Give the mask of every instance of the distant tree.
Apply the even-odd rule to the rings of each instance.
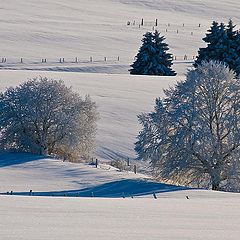
[[[239,65],[240,51],[238,50],[239,46],[239,37],[238,39],[239,33],[233,29],[236,27],[230,19],[227,27],[223,23],[219,24],[214,21],[210,29],[203,40],[207,43],[207,47],[199,49],[197,58],[194,64],[195,67],[203,61],[203,60],[208,61],[213,60],[222,62],[226,64],[231,70],[235,71],[238,76],[240,73],[239,69]]]
[[[210,183],[214,191],[220,189],[240,191],[240,115],[240,82],[236,79],[233,71],[221,63],[211,61],[199,64],[197,68],[188,72],[186,81],[178,82],[175,87],[165,90],[166,99],[157,99],[154,111],[150,113],[145,113],[138,116],[140,122],[143,128],[139,134],[135,147],[140,159],[150,160],[151,165],[158,177],[165,180],[170,180],[182,184],[191,184],[195,186],[207,187]]]
[[[172,55],[166,52],[169,50],[168,45],[164,42],[165,38],[159,35],[161,34],[157,31],[153,32],[155,33],[148,32],[145,34],[142,40],[143,43],[139,50],[138,54],[137,54],[135,62],[131,65],[130,74],[141,75],[152,75],[169,76],[173,76],[177,74],[171,69],[172,63]]]
[[[0,95],[0,142],[2,149],[12,149],[29,152],[42,155],[49,154],[57,155],[71,160],[75,160],[80,157],[88,157],[93,148],[96,129],[96,121],[97,117],[96,106],[88,96],[83,100],[78,94],[73,92],[71,88],[66,87],[63,82],[45,78],[39,77],[30,80],[14,88],[10,87]]]

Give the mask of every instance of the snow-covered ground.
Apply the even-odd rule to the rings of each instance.
[[[158,25],[155,29],[161,31],[166,37],[172,53],[177,56],[177,71],[179,62],[183,60],[183,55],[187,55],[189,60],[196,56],[198,48],[204,45],[202,38],[213,20],[227,22],[230,17],[239,25],[240,18],[239,14],[240,2],[235,0],[224,1],[210,0],[197,1],[189,0],[169,0],[84,0],[78,1],[54,0],[50,1],[44,0],[30,0],[24,1],[13,0],[9,1],[1,1],[0,12],[0,58],[7,58],[7,62],[0,64],[1,68],[9,69],[36,69],[70,71],[126,73],[140,45],[142,36],[147,31],[152,31],[155,19],[158,19]],[[139,23],[143,17],[145,24],[139,28]],[[59,63],[60,58],[65,58],[65,63]],[[48,63],[41,63],[41,59],[46,59]],[[74,63],[77,56],[79,63]],[[23,58],[23,63],[20,63],[20,58]],[[128,20],[132,25],[127,26]],[[91,64],[90,57],[94,60]],[[179,73],[185,72],[180,69]],[[106,63],[104,57],[108,58]],[[116,60],[120,57],[120,61]]]
[[[85,73],[46,72],[24,71],[0,71],[0,79],[4,79],[0,83],[0,90],[4,90],[7,86],[14,86],[32,77],[35,77],[40,75],[58,79],[63,79],[68,86],[72,86],[73,90],[78,92],[82,95],[90,94],[93,100],[96,101],[100,115],[100,119],[98,125],[96,157],[106,159],[120,159],[135,158],[134,145],[140,126],[137,119],[137,115],[143,112],[152,110],[154,103],[156,97],[162,96],[163,92],[163,88],[167,88],[175,83],[175,82],[182,77],[162,77],[140,76],[133,76],[121,74],[107,74]]]
[[[98,130],[95,157],[104,160],[135,158],[134,143],[140,127],[135,116],[142,112],[151,111],[155,98],[163,96],[163,89],[173,85],[177,81],[183,79],[186,68],[191,66],[193,56],[197,54],[198,47],[205,46],[201,39],[213,20],[227,22],[230,17],[240,27],[240,2],[235,0],[180,0],[59,0],[27,0],[23,1],[13,0],[0,2],[0,91],[10,86],[15,86],[28,79],[40,75],[64,80],[66,84],[82,95],[89,94],[97,103],[101,118],[98,123]],[[26,195],[31,188],[35,196],[0,195],[0,239],[60,239],[143,239],[238,240],[240,235],[239,225],[240,221],[240,195],[236,194],[190,189],[186,190],[173,186],[153,182],[144,175],[118,171],[103,164],[97,169],[93,165],[67,163],[60,160],[22,154],[0,153],[0,192],[13,191],[13,194]],[[173,67],[178,73],[178,77],[164,77],[130,76],[127,70],[138,50],[143,33],[153,30],[154,20],[158,18],[158,29],[165,35],[171,51],[177,58]],[[144,18],[145,25],[139,28],[140,18]],[[152,192],[156,192],[158,199],[152,197]],[[182,61],[185,54],[189,57],[187,61]],[[6,63],[1,62],[2,58],[8,58]],[[47,63],[42,63],[41,59],[46,59]],[[67,197],[51,197],[65,195]],[[58,61],[63,58],[64,63]],[[128,27],[127,20],[131,23]]]
[[[146,198],[142,199],[112,199],[78,198],[25,197],[0,196],[0,212],[1,216],[0,221],[0,239],[15,240],[32,240],[39,239],[50,240],[54,239],[63,240],[67,239],[78,240],[76,239],[101,240],[111,239],[118,240],[126,240],[137,239],[144,240],[148,239],[153,240],[177,240],[181,239],[194,240],[238,240],[240,233],[239,227],[240,217],[239,211],[240,207],[239,195],[219,193],[208,193],[196,191],[197,192],[187,192],[190,196],[189,200],[186,199],[183,192],[182,196],[153,199]]]

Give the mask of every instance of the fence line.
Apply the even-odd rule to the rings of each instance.
[[[101,59],[90,56],[89,59],[81,59],[78,57],[68,58],[64,58],[64,57],[56,59],[50,58],[42,58],[36,59],[26,58],[20,57],[22,58],[10,58],[4,57],[0,58],[0,62],[2,66],[10,64],[47,64],[45,63],[54,64],[75,64],[88,63],[111,62],[117,62],[126,61],[130,62],[135,60],[135,56],[133,59],[127,58],[129,59],[123,59],[119,57],[121,56],[111,57],[106,57],[106,56]],[[194,60],[196,59],[196,55],[187,55],[189,54],[179,55],[171,54],[173,62],[174,61],[181,61]]]

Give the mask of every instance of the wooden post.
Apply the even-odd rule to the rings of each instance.
[[[156,193],[154,191],[153,194],[154,199],[157,199]]]
[[[96,159],[95,164],[96,169],[98,166],[98,159]]]
[[[104,57],[104,61],[107,61],[107,59],[108,58]]]
[[[155,22],[155,26],[158,26],[158,19],[156,19]]]
[[[90,56],[90,62],[94,61],[93,60],[92,56],[91,58]]]
[[[118,56],[117,60],[120,61],[120,57]]]
[[[131,159],[127,158],[127,166],[130,166],[130,160]]]
[[[177,28],[177,30],[177,35],[179,32]]]
[[[21,57],[20,62],[23,63],[23,58],[22,59]]]
[[[65,60],[66,59],[62,58],[62,62],[65,62]]]
[[[78,58],[76,56],[75,58],[75,63],[79,62],[78,61]]]
[[[144,19],[142,17],[141,22],[141,26],[145,25],[144,24]]]
[[[61,57],[59,60],[60,64],[62,61]]]
[[[137,172],[137,168],[135,164],[134,166],[134,172],[136,175]]]

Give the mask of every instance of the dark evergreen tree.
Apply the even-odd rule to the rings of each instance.
[[[239,67],[240,59],[240,53],[239,46],[240,40],[238,32],[234,30],[235,26],[230,19],[226,27],[222,22],[220,25],[216,22],[213,23],[210,29],[203,40],[207,43],[207,47],[199,49],[198,54],[197,60],[195,61],[194,66],[197,67],[203,60],[208,61],[213,60],[225,63],[230,69],[235,71],[239,76],[240,72],[240,65]]]
[[[148,32],[145,34],[142,40],[143,43],[139,50],[138,54],[135,58],[135,62],[131,65],[130,74],[141,75],[152,75],[169,76],[173,76],[177,74],[171,69],[172,63],[172,55],[166,52],[169,50],[168,44],[167,44],[163,41],[165,40],[164,36],[160,36],[160,32],[156,31],[154,33]]]
[[[225,29],[225,26],[222,22],[220,25],[216,22],[214,21],[211,26],[206,35],[207,36],[202,39],[207,43],[207,47],[199,49],[197,59],[194,64],[195,67],[205,60],[209,61],[210,60],[218,60],[223,58],[224,50],[223,40],[224,38],[224,43],[227,36]]]

